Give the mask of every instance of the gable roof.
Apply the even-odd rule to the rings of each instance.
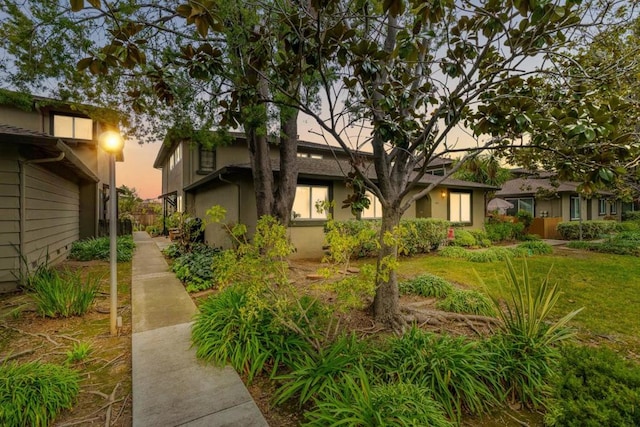
[[[351,169],[350,163],[346,160],[326,159],[298,158],[298,177],[303,178],[336,181],[344,180]],[[250,164],[245,163],[226,166],[210,174],[198,181],[184,188],[184,191],[192,191],[208,183],[219,179],[222,175],[244,173],[248,173],[252,170]],[[483,184],[450,178],[446,178],[440,185],[450,188],[459,189],[473,189],[494,190],[498,188]],[[443,177],[427,174],[420,179],[419,183],[425,186],[440,181]],[[375,181],[376,177],[375,171],[372,164],[367,170],[367,177]],[[280,167],[278,160],[272,160],[272,170],[279,173]]]

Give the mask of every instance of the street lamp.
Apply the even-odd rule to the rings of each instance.
[[[115,217],[117,210],[117,202],[115,178],[116,177],[115,166],[116,154],[120,153],[124,146],[124,140],[118,132],[112,131],[106,131],[100,135],[99,141],[100,145],[109,155],[109,213],[110,259],[110,332],[113,337],[117,334],[117,218]]]

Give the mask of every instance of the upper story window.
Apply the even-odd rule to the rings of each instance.
[[[181,161],[182,157],[182,146],[180,143],[175,149],[171,156],[170,155],[169,164],[169,170],[173,170],[174,167]]]
[[[370,199],[370,204],[368,208],[362,211],[361,218],[382,218],[382,207],[380,202],[376,196],[368,191],[364,194]]]
[[[471,202],[471,193],[455,192],[449,192],[449,220],[452,222],[471,223],[471,211],[472,207]]]
[[[199,171],[204,172],[213,172],[215,168],[215,152],[213,148],[208,148],[201,145],[199,147]]]
[[[93,140],[93,121],[88,118],[60,115],[53,115],[53,135],[57,137],[88,140]]]
[[[291,218],[295,220],[301,220],[310,219],[323,220],[327,218],[327,212],[321,211],[320,213],[316,205],[329,200],[329,187],[325,185],[298,185],[296,188],[296,192],[293,206],[291,214]]]
[[[303,158],[322,159],[323,159],[323,156],[319,154],[303,153],[297,153],[297,157]]]

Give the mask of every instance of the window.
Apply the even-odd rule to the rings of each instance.
[[[363,210],[361,214],[361,218],[382,218],[382,207],[380,202],[376,196],[368,191],[364,194],[369,198],[370,202],[369,208]]]
[[[183,212],[184,210],[183,201],[183,197],[180,195],[177,196],[176,207],[176,211],[179,212]]]
[[[452,222],[471,223],[471,194],[469,193],[450,192],[449,195],[449,212],[450,210],[449,219]]]
[[[295,220],[304,220],[313,219],[324,220],[327,216],[327,212],[318,212],[316,205],[318,202],[329,201],[329,186],[311,185],[297,185],[293,208],[291,214],[291,218]]]
[[[581,205],[579,196],[571,196],[570,199],[570,220],[578,220],[581,218],[581,214],[580,205]]]
[[[53,115],[53,135],[57,137],[66,138],[90,140],[93,139],[93,121],[88,118],[58,115]]]
[[[181,161],[182,155],[182,146],[180,143],[175,149],[171,156],[169,160],[169,170],[173,170],[174,167]]]
[[[506,198],[505,200],[513,204],[513,207],[506,210],[506,214],[511,216],[515,216],[520,210],[525,211],[529,213],[534,216],[534,197],[527,197],[525,198]]]
[[[607,209],[607,203],[606,199],[599,199],[599,211],[598,209],[599,215],[606,215]]]
[[[213,148],[206,148],[208,147],[199,146],[199,171],[210,172],[214,171],[215,167],[215,152]]]
[[[611,202],[610,209],[610,215],[616,215],[617,213],[617,203],[615,200]]]
[[[319,154],[301,153],[297,153],[297,157],[302,158],[322,159],[323,159],[323,156]]]

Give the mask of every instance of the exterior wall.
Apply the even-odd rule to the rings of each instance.
[[[219,169],[225,166],[236,164],[248,164],[250,161],[249,153],[246,144],[235,144],[233,145],[217,147],[216,150],[216,169]]]
[[[547,217],[563,217],[563,203],[562,198],[558,198],[548,199],[548,200],[536,198],[534,202],[535,204],[534,208],[534,212],[536,217],[540,217],[542,212],[546,212]],[[568,209],[568,203],[567,206]]]
[[[45,132],[42,118],[39,113],[35,111],[29,112],[18,109],[17,108],[4,105],[0,105],[0,116],[2,119],[2,123],[10,124],[10,125],[38,132]]]
[[[197,217],[202,218],[206,218],[206,211],[215,205],[219,205],[223,207],[227,210],[226,223],[234,223],[238,222],[238,191],[236,186],[226,184],[220,187],[203,189],[195,193],[193,208],[194,208],[193,214]],[[230,248],[231,244],[226,233],[219,223],[206,225],[205,232],[205,241],[209,246]]]
[[[0,292],[5,292],[15,289],[15,273],[19,268],[19,258],[17,249],[19,244],[19,230],[20,226],[19,217],[19,165],[16,147],[11,146],[3,147],[3,154],[0,160]]]
[[[80,238],[79,228],[80,193],[78,184],[64,179],[40,166],[27,164],[25,168],[25,180],[26,216],[24,250],[29,268],[33,268],[43,261],[48,253],[50,258],[49,262],[55,263],[65,258],[71,247],[71,243]]]
[[[293,259],[308,258],[320,258],[323,254],[322,248],[325,242],[324,229],[323,225],[317,225],[313,226],[289,227],[288,234],[291,242],[296,249],[296,250],[291,256]]]

